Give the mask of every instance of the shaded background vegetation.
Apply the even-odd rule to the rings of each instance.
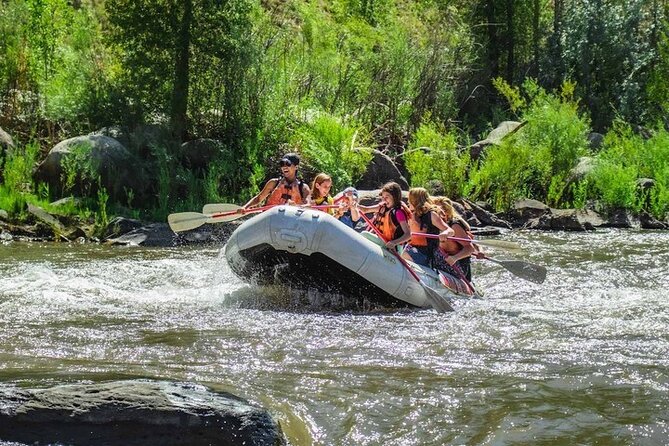
[[[275,173],[275,159],[286,143],[303,153],[308,170],[331,172],[339,189],[357,181],[375,148],[403,162],[413,185],[432,185],[437,180],[450,196],[487,200],[500,211],[520,197],[538,198],[553,206],[585,206],[594,199],[599,207],[645,210],[664,220],[669,209],[669,142],[667,113],[669,106],[669,43],[667,28],[669,6],[665,0],[328,0],[317,2],[302,0],[4,0],[0,2],[0,126],[14,137],[16,148],[0,152],[0,207],[18,213],[26,201],[45,203],[57,196],[32,178],[32,169],[59,140],[116,125],[127,138],[123,142],[138,160],[145,188],[109,198],[92,189],[84,208],[158,218],[178,209],[197,209],[203,202],[220,200],[242,202]],[[474,160],[466,148],[504,120],[528,121],[522,129]],[[205,137],[217,141],[216,150],[204,165],[195,167],[184,155],[181,142]],[[594,159],[594,170],[575,180],[569,173],[585,155]],[[603,145],[595,150],[587,144],[590,131],[606,134]],[[160,127],[159,137],[142,138],[149,125]],[[640,177],[655,180],[651,190],[636,187]]]

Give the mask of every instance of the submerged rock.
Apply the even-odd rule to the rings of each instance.
[[[0,388],[0,442],[5,441],[35,444],[95,445],[99,446],[170,445],[235,445],[284,445],[285,441],[279,425],[265,410],[231,394],[214,392],[198,384],[138,380],[91,384],[64,385],[46,389],[19,389],[12,387]]]

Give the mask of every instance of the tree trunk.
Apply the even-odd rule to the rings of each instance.
[[[173,136],[180,141],[185,140],[187,135],[187,112],[189,88],[190,36],[191,25],[193,20],[192,5],[192,0],[183,0],[182,6],[183,8],[179,31],[176,43],[175,53],[175,61],[174,84],[171,102],[171,128]]]
[[[513,85],[514,74],[515,70],[515,35],[513,15],[514,15],[514,0],[506,0],[506,35],[507,55],[506,78],[507,82],[511,85]]]
[[[490,78],[493,79],[499,76],[499,44],[497,34],[497,25],[498,27],[495,11],[495,0],[488,0],[485,4],[486,17],[487,21],[488,43],[488,64],[490,72]]]
[[[541,12],[540,1],[542,0],[534,0],[533,7],[533,60],[532,75],[536,78],[538,78],[539,72],[539,60],[540,38],[540,16]]]

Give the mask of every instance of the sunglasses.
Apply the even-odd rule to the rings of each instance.
[[[294,164],[291,161],[287,160],[283,160],[279,162],[280,167],[290,167]]]

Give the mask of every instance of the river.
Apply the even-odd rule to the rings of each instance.
[[[498,259],[516,258],[547,266],[547,280],[540,285],[519,280],[497,265],[485,261],[474,264],[475,281],[487,292],[483,299],[458,302],[454,314],[438,314],[432,310],[329,311],[299,305],[279,292],[253,289],[232,275],[219,248],[148,249],[75,244],[5,243],[0,245],[0,383],[37,387],[73,382],[142,378],[194,381],[244,397],[271,410],[292,445],[430,445],[463,444],[502,445],[666,445],[669,439],[669,232],[600,230],[595,233],[510,232],[503,238],[521,243],[526,250],[518,254],[490,251]]]

